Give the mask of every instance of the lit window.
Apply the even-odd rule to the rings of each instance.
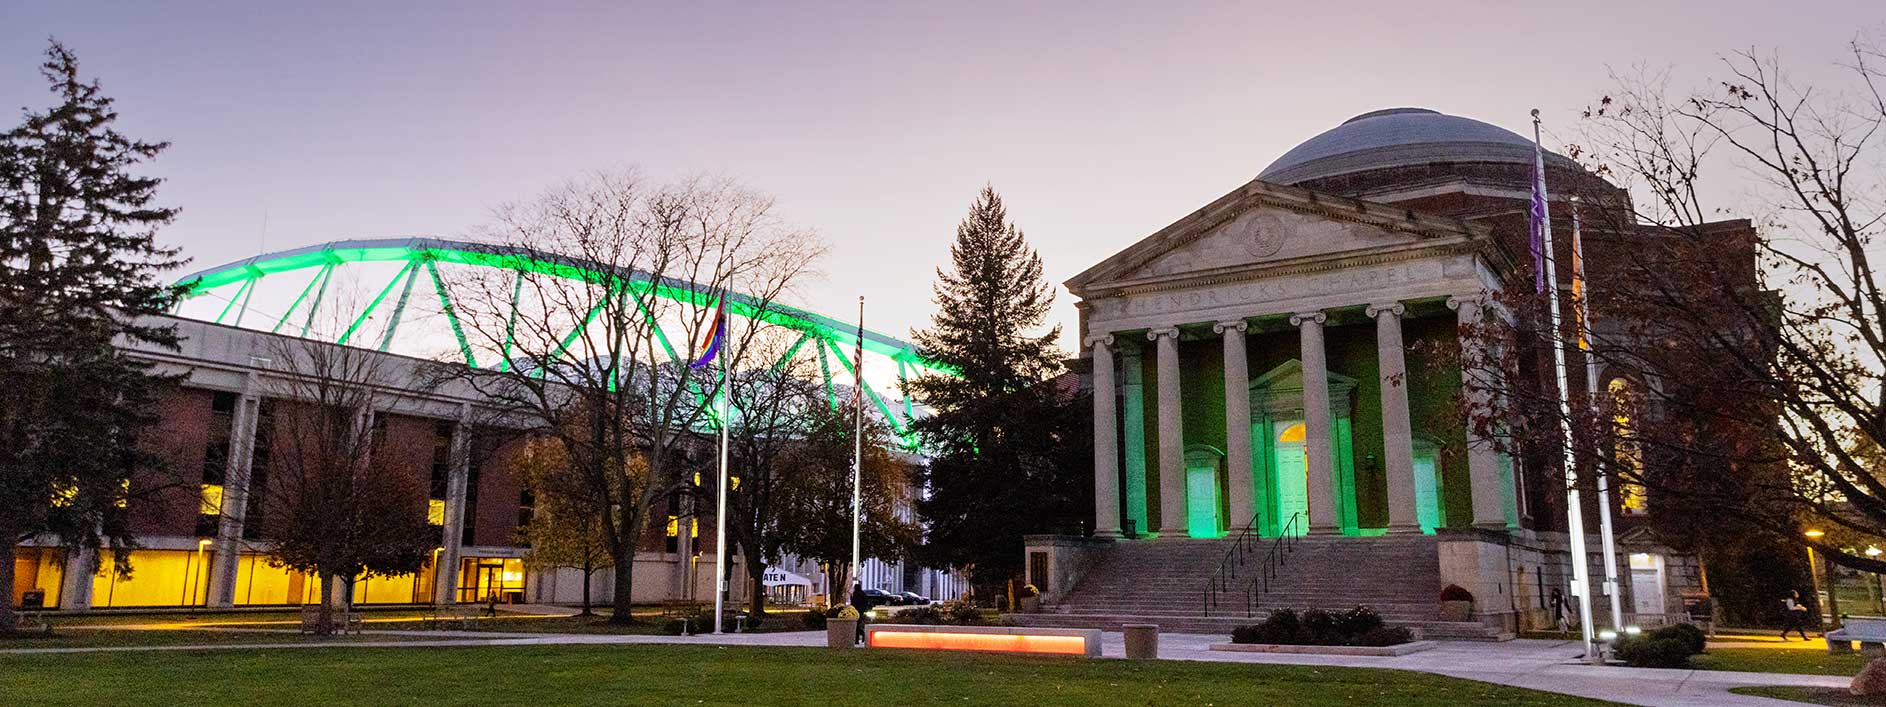
[[[1645,488],[1635,480],[1643,479],[1644,467],[1641,449],[1634,437],[1634,422],[1632,414],[1637,408],[1637,399],[1629,383],[1623,379],[1613,379],[1607,386],[1613,400],[1614,417],[1613,422],[1615,467],[1620,505],[1623,512],[1628,515],[1642,515],[1648,512],[1648,499]]]
[[[691,519],[690,532],[692,537],[699,537],[700,533],[699,518]]]
[[[666,537],[678,537],[679,521],[678,516],[670,515],[667,522],[666,529]]]
[[[1287,427],[1277,434],[1277,443],[1301,443],[1305,441],[1306,433],[1306,428],[1304,423],[1297,423]]]
[[[445,501],[434,499],[428,501],[428,509],[427,516],[429,524],[443,526],[445,519]]]
[[[736,491],[739,489],[741,480],[739,476],[730,476],[730,489]]]
[[[201,491],[200,515],[220,515],[223,501],[224,487],[220,485],[208,484],[202,484]]]

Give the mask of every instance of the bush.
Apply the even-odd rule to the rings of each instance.
[[[1474,601],[1474,597],[1472,593],[1465,589],[1455,584],[1448,584],[1441,592],[1440,597],[1440,601]]]
[[[922,606],[902,611],[895,615],[895,622],[903,624],[932,625],[975,626],[991,625],[982,611],[966,603],[953,601],[932,605]]]
[[[806,629],[815,630],[822,630],[826,628],[828,618],[825,612],[817,609],[808,610],[802,614],[802,621]]]
[[[1651,634],[1620,640],[1615,645],[1615,655],[1631,667],[1666,668],[1686,668],[1692,653],[1683,639],[1675,636]]]
[[[1276,610],[1262,623],[1234,628],[1232,635],[1233,643],[1254,644],[1352,646],[1383,646],[1400,644],[1412,640],[1412,633],[1406,629],[1387,627],[1378,613],[1369,607],[1357,607],[1348,611],[1332,612],[1321,610],[1308,610],[1300,613],[1287,609]]]
[[[1693,625],[1679,623],[1659,629],[1650,633],[1652,638],[1669,638],[1682,642],[1691,654],[1698,654],[1704,652],[1706,645],[1706,636],[1701,629]]]

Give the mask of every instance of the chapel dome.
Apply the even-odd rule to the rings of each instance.
[[[1532,140],[1506,129],[1476,120],[1423,108],[1399,107],[1362,113],[1292,148],[1260,172],[1259,179],[1274,183],[1292,185],[1375,170],[1425,165],[1483,163],[1532,165],[1534,157]],[[1545,159],[1553,166],[1578,170],[1575,162],[1549,151]]]

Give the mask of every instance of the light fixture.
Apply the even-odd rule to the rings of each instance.
[[[1868,546],[1864,552],[1869,557],[1877,557],[1882,554],[1882,551],[1876,546]]]
[[[1618,638],[1618,633],[1613,630],[1604,630],[1599,633],[1600,640],[1608,643],[1614,641]]]
[[[1822,537],[1826,534],[1818,529],[1809,529],[1804,532],[1805,536],[1809,538],[1818,538]]]
[[[1643,630],[1638,626],[1632,625],[1624,628],[1624,631],[1627,635],[1634,636],[1641,634]]]

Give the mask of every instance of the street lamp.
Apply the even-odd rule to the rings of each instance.
[[[1828,620],[1826,629],[1840,628],[1837,596],[1835,594],[1836,584],[1831,572],[1825,584],[1826,601],[1825,606],[1827,610]],[[1810,573],[1817,598],[1823,592],[1823,582],[1816,561],[1814,549],[1811,544],[1807,548],[1810,569]],[[1825,536],[1824,531],[1817,529],[1808,529],[1802,534],[1810,540],[1817,540]]]
[[[1869,585],[1869,593],[1874,595],[1879,614],[1886,617],[1886,575],[1876,574],[1876,582]],[[1876,546],[1869,545],[1863,552],[1868,558],[1877,560],[1882,553],[1881,549]]]

